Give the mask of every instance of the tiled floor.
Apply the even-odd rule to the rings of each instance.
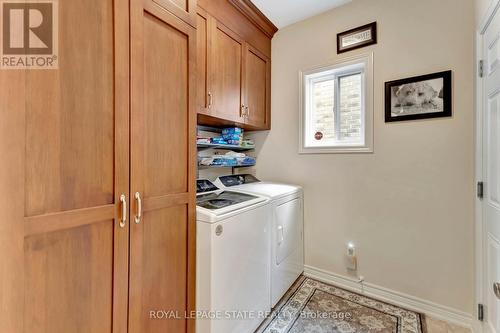
[[[438,320],[428,316],[426,316],[426,319],[427,333],[471,333],[471,329],[461,327],[444,321]]]

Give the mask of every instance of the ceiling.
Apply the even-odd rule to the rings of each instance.
[[[316,15],[349,2],[352,0],[251,0],[279,29],[294,23]]]

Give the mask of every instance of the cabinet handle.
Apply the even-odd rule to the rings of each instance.
[[[123,228],[125,227],[127,218],[127,203],[125,194],[123,194],[120,196],[120,200],[122,209],[122,214],[120,222],[120,227]]]
[[[135,217],[135,223],[138,224],[141,222],[142,214],[142,202],[139,191],[135,193],[135,198],[137,202],[137,213]]]
[[[250,115],[250,110],[248,106],[245,107],[246,113],[246,114],[247,119]]]
[[[245,111],[245,105],[241,105],[240,113],[240,117],[242,117],[242,118],[246,116]]]
[[[212,107],[212,103],[213,99],[212,94],[211,92],[208,92],[208,108],[211,108]]]

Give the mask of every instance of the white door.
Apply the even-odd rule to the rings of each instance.
[[[483,231],[483,282],[484,322],[484,332],[491,333],[500,333],[500,14],[497,12],[484,34],[482,42],[483,46],[484,69],[483,90],[483,167],[484,197],[482,201]]]

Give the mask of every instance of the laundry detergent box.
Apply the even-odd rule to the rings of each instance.
[[[244,130],[242,128],[234,127],[232,128],[225,128],[222,130],[222,134],[223,136],[228,135],[242,135]]]
[[[222,137],[214,137],[212,138],[211,139],[211,143],[214,144],[223,145],[228,144],[228,143],[226,139]]]
[[[242,143],[243,139],[243,129],[236,127],[232,128],[226,128],[222,130],[222,137],[230,144],[235,145],[239,145]]]

